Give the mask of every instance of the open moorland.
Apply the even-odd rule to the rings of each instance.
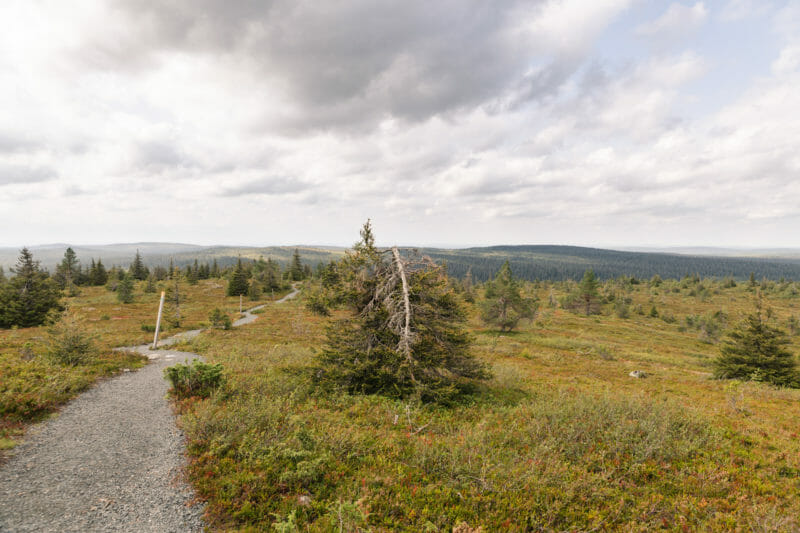
[[[713,380],[710,371],[725,331],[753,309],[754,290],[745,284],[688,279],[657,284],[608,281],[602,288],[607,302],[599,315],[586,316],[562,309],[559,302],[574,284],[529,283],[525,290],[542,304],[535,318],[509,334],[486,328],[477,318],[475,306],[469,305],[475,354],[490,365],[495,376],[461,404],[445,407],[380,397],[325,393],[310,386],[305,371],[325,343],[324,319],[309,313],[300,300],[281,308],[267,307],[257,324],[235,331],[212,331],[193,342],[193,349],[225,367],[227,386],[209,399],[184,401],[181,420],[189,439],[191,479],[207,502],[215,531],[450,531],[461,525],[459,531],[670,530],[790,531],[798,529],[800,478],[799,392],[761,383]],[[797,333],[798,284],[764,282],[762,290],[770,320]],[[646,378],[629,377],[634,370],[645,372]],[[799,338],[792,337],[795,354]]]
[[[190,397],[175,403],[188,439],[189,478],[207,504],[208,521],[214,531],[429,531],[696,530],[789,531],[799,529],[800,503],[800,391],[760,383],[712,379],[712,365],[727,332],[753,310],[759,292],[767,322],[789,333],[791,352],[799,352],[800,283],[785,281],[746,282],[723,279],[636,280],[626,277],[601,282],[598,312],[589,316],[566,308],[567,296],[575,290],[576,282],[523,282],[523,293],[539,302],[535,316],[508,333],[485,325],[478,316],[484,289],[452,281],[452,288],[467,311],[473,354],[490,367],[493,377],[455,403],[440,405],[374,395],[352,395],[315,386],[311,371],[326,342],[326,325],[335,318],[310,313],[303,298],[260,310],[257,322],[234,330],[209,329],[182,348],[223,366],[224,382],[209,398]],[[81,287],[79,295],[65,299],[69,313],[94,340],[96,353],[85,365],[61,366],[44,357],[47,326],[0,330],[2,445],[9,449],[23,436],[26,424],[44,418],[97,379],[146,364],[140,358],[110,350],[114,347],[150,342],[159,293],[144,293],[145,282],[136,282],[134,303],[122,304],[105,287]],[[168,327],[167,333],[207,326],[213,308],[236,317],[240,298],[225,296],[226,279],[208,279],[192,285],[181,281],[181,327]],[[318,280],[305,280],[302,294],[311,294]],[[267,298],[245,303],[247,307],[272,300]],[[632,371],[641,371],[646,377],[630,377]]]
[[[116,293],[104,287],[80,287],[78,296],[63,298],[67,317],[74,319],[80,332],[91,341],[91,355],[83,365],[62,365],[45,356],[52,337],[50,326],[0,329],[0,451],[13,448],[16,440],[21,437],[27,424],[38,421],[56,411],[58,407],[87,388],[98,379],[141,367],[147,360],[130,352],[113,351],[115,347],[152,343],[160,294],[145,292],[146,282],[136,282],[133,303],[119,303]],[[239,309],[239,297],[226,297],[224,279],[200,280],[193,285],[181,280],[179,284],[180,321],[175,320],[175,309],[168,304],[162,327],[162,336],[208,326],[210,310],[218,308],[235,318]],[[252,306],[280,297],[287,291],[279,291],[273,294],[264,293],[256,302],[245,297],[245,305]],[[158,282],[155,289],[174,288],[174,282]]]

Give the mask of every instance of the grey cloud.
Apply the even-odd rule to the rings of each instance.
[[[43,147],[43,143],[20,137],[11,135],[6,133],[0,132],[0,154],[6,153],[7,154],[16,153],[31,152],[39,149]]]
[[[499,175],[495,173],[484,175],[480,180],[470,183],[463,183],[459,184],[456,190],[456,196],[494,197],[500,195],[512,193],[519,193],[524,186],[520,181],[509,175]]]
[[[136,147],[135,163],[138,168],[150,172],[160,172],[172,169],[198,166],[196,162],[177,147],[170,143],[158,141],[148,141],[150,142],[139,143]]]
[[[45,166],[35,167],[0,163],[0,186],[14,184],[22,184],[43,182],[54,179],[58,176],[57,172],[50,167]]]
[[[515,111],[527,104],[534,101],[545,101],[549,98],[556,96],[565,82],[573,76],[581,64],[579,60],[560,59],[551,63],[538,71],[525,75],[516,86],[507,102],[487,106],[490,111]]]
[[[647,202],[642,202],[638,201],[634,204],[632,204],[612,210],[610,214],[617,216],[641,216],[664,220],[671,220],[702,215],[709,210],[703,206],[692,206],[684,204],[672,203],[659,203],[656,198]]]
[[[291,130],[368,127],[388,115],[413,121],[485,104],[519,85],[529,69],[532,59],[543,51],[523,22],[535,14],[542,1],[506,0],[487,3],[480,0],[450,0],[432,3],[423,1],[355,0],[324,4],[308,1],[194,1],[118,0],[118,4],[136,29],[121,51],[118,44],[107,44],[114,50],[109,68],[123,69],[125,64],[142,64],[166,49],[193,53],[236,54],[237,58],[247,57],[260,68],[263,81],[273,88],[280,87],[297,105],[280,123],[264,125]],[[565,74],[553,71],[544,80],[529,80],[526,96],[552,88]],[[94,49],[103,49],[104,43],[92,43]]]
[[[85,188],[75,185],[70,185],[62,188],[62,194],[67,197],[76,196],[82,196],[91,192]]]
[[[262,194],[267,195],[280,195],[299,192],[309,189],[311,185],[293,178],[281,177],[269,177],[245,183],[238,186],[225,188],[222,192],[222,196],[241,196]]]

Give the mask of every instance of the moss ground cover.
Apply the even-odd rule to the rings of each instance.
[[[190,478],[207,502],[214,531],[450,531],[460,523],[487,531],[613,530],[630,531],[674,530],[789,531],[799,529],[800,503],[800,391],[775,388],[765,384],[711,380],[711,364],[724,331],[752,309],[753,290],[747,286],[725,287],[722,282],[682,280],[651,284],[605,284],[602,314],[583,316],[547,304],[565,296],[571,284],[527,284],[526,291],[542,303],[536,319],[507,334],[483,327],[475,307],[471,312],[476,354],[492,366],[495,378],[461,404],[449,408],[396,401],[378,397],[323,393],[311,387],[305,371],[323,344],[324,319],[307,313],[301,301],[266,307],[256,323],[233,331],[212,330],[194,342],[194,348],[225,368],[226,386],[207,399],[189,399],[179,404],[190,447]],[[773,322],[784,327],[798,312],[797,284],[769,282],[762,288]],[[620,300],[631,309],[628,318],[620,318],[614,308]],[[631,370],[645,371],[647,379],[630,378]],[[800,349],[796,335],[791,350]]]
[[[63,299],[80,328],[93,339],[94,354],[87,363],[74,366],[62,366],[51,361],[45,356],[47,327],[0,330],[0,440],[0,454],[6,449],[10,449],[23,434],[26,425],[49,414],[102,377],[111,375],[125,368],[134,369],[146,363],[141,357],[125,353],[112,351],[113,347],[151,343],[160,293],[143,293],[144,281],[136,286],[134,303],[120,305],[115,294],[102,287],[81,287],[79,296]],[[183,330],[206,326],[210,310],[218,307],[233,317],[238,316],[239,299],[226,297],[224,283],[217,280],[206,280],[194,285],[182,282],[180,286],[181,298],[181,327],[169,329],[168,320],[164,320],[167,335]],[[271,295],[266,295],[258,302],[245,301],[245,306],[257,305],[271,300]]]

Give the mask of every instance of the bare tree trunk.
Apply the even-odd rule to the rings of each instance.
[[[408,283],[405,270],[404,264],[397,247],[392,247],[393,258],[402,283],[402,288],[404,308],[404,324],[399,345],[409,363],[409,371],[412,382],[417,383],[413,373],[413,365],[414,361],[411,352],[411,308]]]

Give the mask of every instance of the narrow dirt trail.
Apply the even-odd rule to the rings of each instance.
[[[203,530],[203,505],[195,502],[192,488],[181,479],[185,447],[183,433],[176,427],[174,416],[166,399],[168,385],[163,376],[163,368],[200,357],[196,354],[172,350],[151,351],[148,345],[124,348],[145,354],[152,361],[141,370],[127,373],[100,383],[65,406],[57,416],[31,429],[26,438],[0,472],[0,532],[87,532],[96,531],[157,532],[194,532]],[[166,346],[197,336],[201,330],[192,330],[166,339],[159,344]],[[259,307],[248,310],[234,325],[248,324],[258,318],[251,312]],[[300,290],[296,289],[276,304],[296,296]]]

